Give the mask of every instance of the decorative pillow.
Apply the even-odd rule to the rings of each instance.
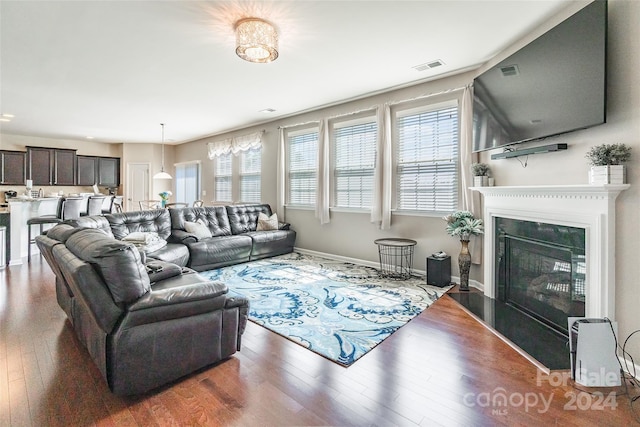
[[[200,222],[195,222],[185,221],[185,230],[189,233],[194,235],[198,239],[200,239],[212,237],[211,231],[209,229],[206,225]]]
[[[279,226],[278,221],[277,214],[275,213],[269,217],[265,213],[260,212],[258,216],[258,220],[256,229],[257,231],[278,230]]]

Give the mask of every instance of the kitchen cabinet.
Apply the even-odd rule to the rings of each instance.
[[[75,185],[76,166],[76,150],[68,149],[56,149],[40,147],[27,147],[27,169],[29,178],[33,181],[34,186],[62,185],[67,186],[71,186]]]
[[[78,186],[92,186],[93,184],[97,184],[98,158],[94,156],[77,156],[77,182],[76,180]]]
[[[98,185],[105,187],[118,187],[120,183],[120,158],[102,157],[98,157]]]
[[[91,185],[96,184],[102,187],[118,187],[120,183],[120,159],[112,157],[82,156],[77,156],[77,185]]]
[[[26,152],[1,150],[0,153],[0,185],[25,185],[26,179]]]

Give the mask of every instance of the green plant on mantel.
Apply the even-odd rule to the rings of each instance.
[[[585,157],[588,159],[591,166],[596,166],[619,165],[629,160],[631,155],[631,148],[625,144],[603,144],[594,146],[586,153]]]
[[[471,167],[472,174],[475,176],[489,176],[490,170],[490,166],[485,163],[473,163]]]

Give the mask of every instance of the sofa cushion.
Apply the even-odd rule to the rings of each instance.
[[[171,227],[175,230],[186,230],[185,226],[185,222],[199,222],[205,224],[213,237],[222,236],[227,236],[232,234],[226,211],[224,207],[219,206],[217,207],[196,207],[177,209],[170,209],[171,221]]]
[[[257,204],[255,205],[240,205],[226,206],[228,218],[232,233],[235,235],[257,230],[258,214],[261,212],[270,217],[272,212],[269,204]]]
[[[122,240],[128,235],[134,232],[156,232],[162,239],[167,240],[171,233],[171,218],[167,209],[156,209],[158,210],[137,211],[109,214],[104,216],[110,224],[113,235],[116,239]]]
[[[87,216],[66,220],[64,223],[72,226],[76,228],[88,228],[99,229],[105,232],[108,236],[113,237],[111,227],[109,223],[105,217],[101,215],[96,216]]]
[[[102,277],[110,292],[113,299],[116,303],[127,303],[135,300],[150,291],[150,280],[145,268],[141,261],[139,251],[134,245],[108,237],[104,232],[94,229],[83,229],[69,237],[66,243],[67,248],[77,257],[95,266]]]
[[[213,237],[212,236],[211,232],[208,228],[200,219],[196,222],[186,221],[184,223],[185,230],[189,233],[193,234],[198,240],[205,238]]]
[[[189,249],[184,244],[178,243],[169,243],[164,247],[155,251],[145,253],[148,261],[151,258],[160,260],[176,264],[182,267],[186,266],[189,260]]]
[[[252,241],[250,236],[227,236],[213,237],[196,242],[192,242],[187,244],[190,254],[189,267],[197,271],[202,271],[220,267],[249,261],[252,247]]]
[[[279,224],[277,214],[274,213],[273,215],[269,216],[261,212],[258,215],[258,220],[257,224],[256,231],[261,231],[278,230]]]
[[[48,230],[46,234],[48,237],[64,244],[70,236],[81,230],[81,228],[76,228],[69,224],[57,224],[57,225]]]

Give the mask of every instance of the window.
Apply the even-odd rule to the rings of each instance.
[[[293,205],[314,205],[316,200],[316,189],[318,137],[318,130],[307,130],[288,134],[287,166],[288,176],[287,182],[288,184],[288,192],[287,203]]]
[[[233,202],[232,193],[232,161],[233,157],[231,153],[226,154],[215,157],[214,173],[215,193],[215,202]]]
[[[176,164],[176,196],[175,200],[178,202],[184,202],[192,205],[194,201],[200,199],[200,162],[191,162],[193,163]]]
[[[398,210],[438,212],[449,212],[457,209],[458,199],[457,165],[458,161],[458,105],[447,104],[420,111],[412,110],[398,113],[396,117],[397,144],[396,161],[396,206]]]
[[[369,117],[364,120],[354,121],[336,125],[334,129],[333,139],[334,177],[334,206],[338,207],[371,209],[372,201],[376,146],[377,125],[374,119]]]
[[[261,200],[261,148],[258,148],[240,152],[239,156],[240,168],[239,174],[240,190],[240,194],[239,201],[244,202],[259,203]]]

